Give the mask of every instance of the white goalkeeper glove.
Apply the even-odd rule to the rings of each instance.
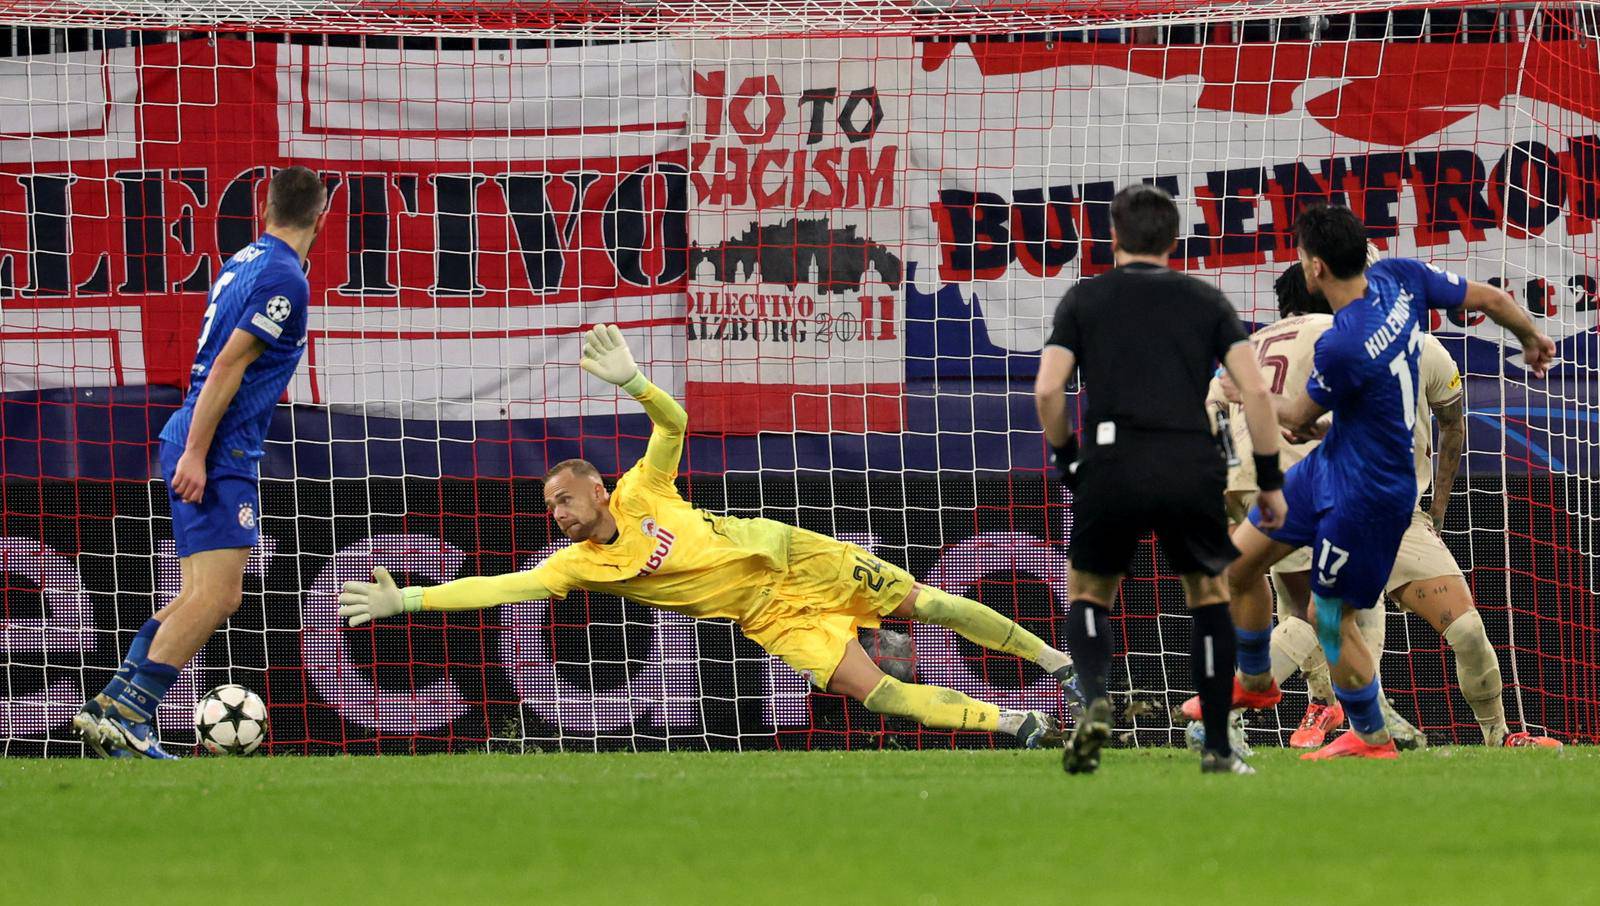
[[[418,587],[399,588],[387,570],[377,566],[373,571],[374,582],[351,581],[344,583],[339,599],[338,616],[348,619],[348,625],[352,627],[360,626],[374,619],[389,617],[404,612],[415,612],[422,608],[422,589]]]
[[[585,334],[580,367],[589,373],[609,383],[621,387],[641,373],[619,329],[616,325],[599,324]]]

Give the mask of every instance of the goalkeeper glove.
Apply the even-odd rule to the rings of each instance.
[[[1070,489],[1075,490],[1078,482],[1077,469],[1078,465],[1079,445],[1077,433],[1073,431],[1062,445],[1052,447],[1052,462],[1059,471],[1063,483]]]
[[[344,584],[339,599],[338,616],[348,619],[349,626],[356,627],[375,619],[388,617],[404,612],[413,612],[421,610],[423,588],[413,586],[402,588],[398,587],[387,570],[377,566],[373,571],[374,582],[349,581]]]
[[[599,324],[585,334],[580,368],[609,383],[620,387],[630,383],[640,372],[619,328],[614,325]]]

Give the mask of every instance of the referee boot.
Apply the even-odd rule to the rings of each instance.
[[[1235,675],[1231,710],[1262,710],[1275,707],[1282,700],[1282,693],[1276,681],[1271,681],[1267,689],[1260,691],[1252,691],[1245,688],[1239,678]],[[1203,720],[1201,703],[1198,695],[1189,698],[1181,705],[1181,713],[1190,720]]]
[[[1081,718],[1077,721],[1073,733],[1066,743],[1063,759],[1063,768],[1068,774],[1092,773],[1099,767],[1101,747],[1110,739],[1112,723],[1112,708],[1108,699],[1098,698],[1088,704]]]
[[[1211,773],[1249,775],[1253,775],[1257,773],[1254,768],[1249,765],[1236,753],[1224,756],[1212,751],[1205,751],[1202,756],[1200,765],[1202,773]]]

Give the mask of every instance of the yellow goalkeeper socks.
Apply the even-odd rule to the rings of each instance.
[[[1013,621],[978,602],[949,594],[937,588],[921,585],[913,607],[913,616],[917,621],[948,627],[970,641],[985,648],[1018,656],[1036,664],[1051,674],[1073,663],[1067,655],[1048,646],[1042,640]]]
[[[998,706],[973,699],[958,691],[936,686],[906,684],[886,675],[863,701],[864,706],[876,713],[910,718],[929,728],[992,731],[999,729],[1001,710]]]

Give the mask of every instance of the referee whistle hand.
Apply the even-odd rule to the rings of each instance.
[[[373,572],[374,582],[351,581],[344,583],[339,599],[338,616],[348,620],[348,626],[357,627],[373,620],[395,615],[403,611],[403,595],[387,570],[382,567],[376,567]]]
[[[583,370],[613,385],[623,386],[640,371],[617,325],[600,324],[585,333],[580,366]]]
[[[180,458],[174,471],[171,490],[173,494],[186,503],[197,504],[202,501],[206,483],[206,474],[204,457],[186,451]]]
[[[1282,490],[1261,491],[1257,498],[1257,505],[1260,515],[1259,528],[1265,530],[1272,530],[1284,526],[1288,510]]]

